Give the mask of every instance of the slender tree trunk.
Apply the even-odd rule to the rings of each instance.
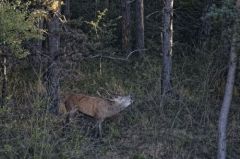
[[[3,56],[2,67],[2,73],[3,77],[2,82],[2,99],[1,104],[2,108],[6,103],[7,93],[7,57],[5,56]]]
[[[49,99],[49,103],[48,108],[50,112],[56,114],[58,113],[59,97],[59,70],[59,63],[60,43],[60,33],[59,35],[60,29],[60,23],[58,18],[56,15],[52,15],[54,16],[48,21],[48,40],[49,58],[49,62],[47,74],[47,91]]]
[[[97,15],[99,4],[99,0],[95,0],[95,18]]]
[[[206,39],[209,37],[211,29],[211,25],[210,20],[209,18],[205,18],[211,8],[211,7],[213,4],[213,0],[207,0],[203,1],[205,2],[203,11],[202,15],[203,19],[202,22],[201,26],[202,25],[199,32],[199,39],[198,37],[200,44],[204,43],[203,44],[207,42]]]
[[[109,0],[105,0],[104,3],[105,1],[104,6],[105,8],[109,9],[110,5],[109,7]]]
[[[142,56],[144,52],[144,44],[145,46],[144,41],[144,5],[143,0],[136,0],[135,7],[136,5],[136,12],[135,10],[136,16],[136,50],[139,50],[139,52]]]
[[[130,28],[131,30],[130,25],[130,1],[128,0],[121,0],[122,8],[122,51],[128,53],[130,50],[130,45],[129,40],[130,42]]]
[[[237,55],[236,50],[237,42],[239,41],[238,38],[237,28],[239,25],[238,19],[236,19],[233,29],[233,35],[231,45],[230,55],[229,62],[229,66],[227,78],[227,84],[226,82],[224,97],[220,113],[219,121],[218,126],[218,134],[219,132],[218,141],[218,159],[226,159],[226,151],[227,143],[226,145],[227,137],[227,128],[228,116],[232,99],[232,96],[235,79],[235,75],[237,62]],[[236,5],[238,10],[240,10],[240,0],[237,0],[237,1]]]
[[[234,83],[236,67],[236,52],[235,48],[236,42],[236,36],[233,40],[230,53],[230,61],[227,79],[227,84],[226,82],[224,97],[222,105],[219,119],[218,130],[219,134],[218,143],[218,159],[225,159],[226,157],[226,133],[228,117],[230,107],[232,98],[232,94]]]
[[[163,60],[162,79],[162,94],[165,94],[170,92],[172,88],[171,80],[172,64],[172,55],[173,37],[173,6],[174,0],[165,0],[164,2],[163,15],[162,19],[163,23],[163,35],[162,44]]]
[[[70,7],[70,0],[65,0],[64,14],[67,20],[69,20],[71,16]]]

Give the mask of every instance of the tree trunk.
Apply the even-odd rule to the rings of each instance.
[[[3,56],[2,67],[2,73],[3,77],[2,82],[2,99],[1,104],[2,108],[6,103],[7,93],[7,57],[5,56]]]
[[[70,7],[70,0],[65,0],[64,14],[64,16],[65,16],[67,20],[69,20],[71,16]]]
[[[37,41],[33,43],[33,52],[34,52],[33,56],[30,57],[31,63],[31,65],[38,68],[41,64],[42,60],[43,44],[43,40],[41,39],[37,40]],[[44,20],[41,18],[39,18],[37,22],[38,28],[40,29],[44,29],[43,26]]]
[[[136,0],[136,6],[135,10],[136,8],[135,14],[136,12],[136,50],[139,50],[139,52],[142,56],[144,52],[144,5],[143,0]]]
[[[163,16],[162,20],[163,22],[163,35],[162,44],[163,60],[162,79],[162,94],[166,94],[170,92],[172,88],[171,80],[172,64],[172,55],[173,37],[173,6],[174,0],[166,0],[164,1]]]
[[[95,0],[95,17],[97,17],[97,13],[99,9],[98,10],[99,4],[99,0]]]
[[[130,43],[129,45],[130,37],[130,28],[131,30],[130,25],[130,1],[128,0],[121,0],[122,8],[122,51],[126,53],[130,52]]]
[[[226,157],[226,148],[227,132],[227,128],[228,116],[232,99],[232,96],[235,79],[235,75],[237,62],[237,57],[236,48],[238,39],[237,28],[239,25],[238,20],[236,20],[233,29],[233,35],[231,45],[230,55],[229,62],[229,66],[227,78],[227,82],[226,83],[224,97],[220,113],[219,121],[218,126],[218,135],[219,133],[218,140],[218,159],[225,159]],[[240,10],[239,3],[240,5],[240,0],[237,0],[237,1],[236,5],[238,10]]]
[[[211,28],[211,23],[209,18],[206,18],[206,16],[209,12],[213,4],[213,0],[206,0],[208,1],[204,1],[204,7],[203,11],[202,16],[203,17],[201,27],[199,33],[199,43],[202,44],[207,43],[207,41],[206,41],[210,34]],[[203,46],[204,48],[204,45]]]
[[[49,61],[47,75],[47,91],[49,99],[49,101],[48,108],[50,112],[56,114],[58,113],[59,97],[59,64],[60,44],[60,33],[59,35],[60,29],[60,23],[58,18],[56,15],[52,15],[54,16],[48,21],[48,41],[49,57]]]
[[[104,3],[105,1],[104,6],[105,8],[109,9],[110,5],[109,7],[109,0],[105,0]]]

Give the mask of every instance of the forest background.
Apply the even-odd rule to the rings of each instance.
[[[172,0],[114,0],[67,0],[63,2],[59,0],[44,0],[40,1],[16,0],[9,1],[0,0],[0,54],[1,66],[0,83],[1,87],[0,132],[0,158],[127,158],[142,159],[161,158],[165,159],[176,158],[216,158],[218,150],[218,123],[227,81],[230,64],[238,62],[238,58],[228,62],[232,51],[238,53],[239,47],[238,25],[239,21],[238,5],[232,0],[223,1],[219,0],[182,0],[174,1],[173,9],[166,8],[168,3],[170,8]],[[66,92],[81,93],[108,98],[109,94],[134,95],[134,103],[127,109],[115,117],[109,119],[104,122],[104,135],[102,139],[92,137],[95,122],[91,118],[79,117],[69,125],[70,129],[64,134],[64,117],[59,115],[58,108],[61,95]],[[240,157],[240,141],[239,136],[240,130],[239,95],[239,65],[235,71],[235,81],[233,86],[231,108],[229,114],[227,132],[227,158],[235,159]],[[166,67],[170,71],[168,84],[164,84]],[[165,55],[170,55],[166,66]],[[169,23],[165,20],[170,19]]]

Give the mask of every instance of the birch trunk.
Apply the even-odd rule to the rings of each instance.
[[[6,103],[7,93],[7,57],[5,56],[3,56],[2,67],[2,73],[3,77],[2,82],[2,99],[1,104],[2,108]]]
[[[162,43],[163,61],[162,80],[162,94],[166,94],[170,92],[172,88],[171,81],[172,63],[172,55],[173,37],[173,6],[174,0],[166,0],[164,1],[163,16],[162,20],[163,22],[163,31],[162,35],[163,35]]]
[[[232,99],[232,95],[235,78],[236,64],[236,47],[235,49],[236,41],[236,36],[234,36],[233,39],[231,47],[229,63],[229,68],[227,78],[227,84],[226,82],[224,97],[220,113],[218,128],[219,135],[218,142],[218,159],[225,159],[226,157],[226,136],[228,117],[230,107]]]
[[[220,113],[219,121],[218,126],[218,159],[226,159],[227,143],[227,130],[228,116],[232,99],[233,90],[235,79],[235,75],[237,64],[237,55],[236,50],[237,42],[239,41],[238,38],[237,28],[239,25],[239,21],[237,18],[233,27],[233,34],[232,38],[230,54],[229,61],[229,66],[228,70],[227,81],[226,83],[224,97]],[[239,13],[240,8],[239,3],[240,5],[240,0],[237,0],[236,6]]]

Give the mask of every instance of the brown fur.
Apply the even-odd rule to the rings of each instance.
[[[99,126],[99,132],[101,136],[101,124],[104,120],[105,118],[110,117],[118,113],[125,108],[120,104],[114,101],[109,100],[98,97],[86,96],[88,95],[80,94],[69,94],[64,96],[60,104],[60,107],[59,111],[63,113],[68,113],[68,118],[70,118],[78,111],[97,119]]]
[[[94,97],[81,94],[72,94],[65,97],[64,104],[67,112],[75,111],[73,112],[79,111],[85,114],[95,118],[98,119],[103,119],[107,117],[111,114],[107,111],[109,106],[112,105],[113,102],[97,97]]]

